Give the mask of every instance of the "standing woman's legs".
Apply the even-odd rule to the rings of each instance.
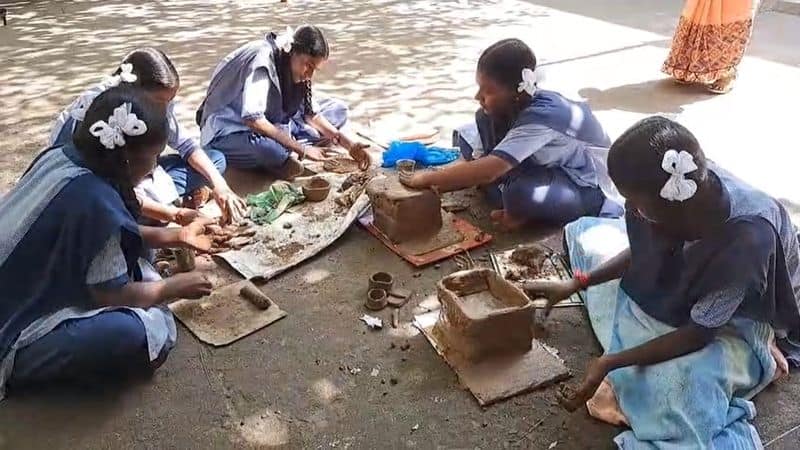
[[[532,222],[549,225],[563,225],[584,216],[596,216],[601,210],[605,197],[599,188],[583,187],[576,185],[561,169],[538,167],[512,177],[504,183],[502,190],[503,210],[494,212],[493,218],[511,229]]]

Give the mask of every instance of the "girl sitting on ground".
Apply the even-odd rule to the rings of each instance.
[[[325,150],[314,145],[326,143],[338,144],[345,148],[364,170],[371,164],[365,145],[356,141],[340,131],[347,119],[348,110],[344,103],[330,99],[315,101],[311,82],[316,71],[329,57],[328,43],[319,28],[306,24],[294,31],[288,29],[284,35],[269,33],[262,39],[245,44],[225,57],[214,70],[205,100],[198,111],[197,120],[202,129],[201,141],[204,148],[222,150],[231,166],[244,169],[265,169],[284,179],[290,179],[302,173],[302,165],[290,155],[296,154],[298,159],[323,160],[327,154]]]
[[[154,370],[164,361],[175,342],[176,331],[172,313],[162,304],[166,299],[197,298],[211,293],[211,284],[199,273],[178,274],[163,281],[149,264],[141,258],[144,246],[208,250],[212,243],[204,228],[210,221],[201,218],[181,228],[150,227],[136,224],[141,207],[133,190],[154,168],[170,133],[164,102],[157,102],[140,89],[122,86],[110,88],[96,97],[86,111],[73,136],[65,145],[53,147],[40,154],[18,183],[0,202],[0,286],[0,399],[7,385],[13,388],[59,380],[85,382],[95,378],[107,380]]]
[[[244,201],[233,192],[222,175],[226,167],[225,156],[215,150],[203,151],[180,124],[175,113],[176,103],[174,99],[180,87],[179,76],[172,62],[162,51],[152,48],[139,48],[128,54],[113,75],[84,93],[59,115],[52,128],[50,142],[51,146],[68,144],[83,119],[86,110],[96,96],[110,87],[120,84],[130,85],[143,90],[152,100],[166,107],[168,122],[168,145],[178,153],[159,156],[158,165],[136,186],[136,193],[141,203],[143,217],[156,222],[173,222],[185,224],[190,222],[200,214],[194,209],[175,207],[176,201],[185,196],[208,198],[201,193],[211,185],[213,197],[227,217],[242,217],[246,209]]]
[[[746,441],[752,438],[748,425],[740,432],[729,426],[753,415],[753,406],[736,409],[770,382],[777,373],[788,371],[788,362],[800,365],[800,258],[797,234],[788,214],[778,202],[706,159],[695,137],[684,126],[662,117],[651,117],[636,124],[612,144],[607,160],[611,178],[627,200],[625,222],[585,218],[566,227],[566,240],[575,277],[567,282],[535,282],[526,287],[532,294],[549,297],[551,305],[589,286],[586,301],[593,326],[607,353],[590,364],[581,387],[564,401],[570,411],[590,400],[605,379],[612,391],[636,439],[669,442],[674,447],[750,448],[728,445],[735,435]],[[611,229],[626,233],[629,247],[617,255],[599,250],[610,243]]]
[[[601,186],[611,187],[605,168],[605,153],[610,142],[602,127],[586,104],[571,101],[555,92],[537,89],[535,77],[536,59],[531,49],[519,39],[506,39],[496,43],[484,51],[478,62],[476,77],[479,90],[474,98],[481,104],[474,123],[457,131],[453,143],[461,148],[465,161],[437,171],[419,172],[411,176],[400,177],[402,182],[413,188],[435,187],[444,192],[475,186],[484,187],[489,201],[497,209],[492,214],[493,220],[502,227],[513,229],[532,222],[560,226],[583,216],[620,216],[622,208],[607,197]]]

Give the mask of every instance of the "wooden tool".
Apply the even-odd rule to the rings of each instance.
[[[261,309],[268,309],[273,303],[271,299],[253,285],[248,284],[241,288],[239,294],[250,302],[257,307]]]

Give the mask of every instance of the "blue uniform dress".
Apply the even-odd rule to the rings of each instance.
[[[729,208],[728,220],[718,230],[699,240],[685,241],[673,237],[629,208],[624,221],[585,217],[566,226],[565,237],[573,270],[591,271],[629,245],[632,260],[622,279],[590,287],[585,293],[587,311],[595,334],[607,355],[639,346],[691,322],[718,331],[712,341],[698,351],[646,367],[628,367],[612,371],[607,378],[631,430],[622,432],[615,440],[619,448],[676,449],[693,448],[763,448],[763,444],[751,422],[757,412],[751,399],[773,381],[778,366],[771,350],[773,341],[792,364],[800,366],[800,257],[796,232],[786,211],[778,202],[711,163],[712,180],[721,183]]]
[[[0,296],[0,399],[5,394],[5,388],[61,380],[84,380],[104,376],[121,377],[128,373],[152,370],[162,362],[175,343],[176,329],[172,315],[166,307],[136,308],[108,308],[94,303],[89,288],[115,291],[131,281],[155,280],[159,277],[141,258],[143,246],[136,221],[126,208],[118,192],[107,182],[83,166],[77,150],[71,145],[55,147],[43,152],[10,193],[0,199]]]
[[[306,117],[320,114],[338,129],[346,123],[348,112],[346,105],[338,100],[325,99],[317,103],[313,97],[310,82],[294,83],[290,74],[289,55],[275,46],[275,33],[270,33],[263,39],[246,44],[226,56],[213,71],[206,97],[198,112],[198,123],[201,127],[201,143],[204,148],[221,150],[232,167],[247,169],[262,168],[272,170],[280,169],[287,161],[291,152],[275,140],[251,131],[244,121],[263,118],[300,141],[312,144],[320,139],[319,133],[304,121]]]
[[[800,252],[796,231],[787,212],[778,202],[712,164],[710,175],[721,183],[731,214],[724,226],[712,235],[697,241],[686,242],[661,233],[657,225],[651,224],[634,211],[627,210],[626,222],[632,257],[631,264],[621,282],[621,288],[650,316],[675,328],[690,321],[709,328],[718,328],[726,324],[734,315],[770,324],[776,332],[777,343],[791,361],[800,366]]]
[[[454,134],[454,145],[460,148],[465,159],[470,160],[488,155],[500,157],[512,165],[513,169],[497,183],[487,189],[489,201],[496,206],[501,206],[516,220],[563,225],[583,216],[619,217],[622,213],[622,207],[606,170],[606,158],[610,140],[586,103],[573,102],[553,91],[537,90],[528,106],[523,109],[508,129],[503,129],[501,124],[496,123],[481,110],[477,111],[475,123],[458,129]]]
[[[201,151],[194,139],[190,138],[178,120],[175,112],[176,102],[172,101],[167,107],[168,133],[168,146],[179,154],[166,154],[159,157],[158,165],[151,174],[142,181],[136,188],[137,194],[163,204],[171,204],[181,197],[203,186],[208,186],[208,180],[188,164],[187,160],[196,151]],[[72,134],[80,122],[70,115],[74,104],[62,112],[55,121],[51,131],[49,146],[63,146],[72,143]],[[226,168],[225,156],[219,151],[209,150],[206,153],[219,172],[223,174]],[[103,86],[96,86],[86,91],[81,97],[88,95],[99,95],[103,90]]]

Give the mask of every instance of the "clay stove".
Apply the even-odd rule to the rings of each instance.
[[[532,305],[525,294],[517,287],[489,269],[477,269],[457,272],[442,279],[437,286],[441,312],[433,331],[444,345],[446,352],[453,356],[475,362],[494,356],[529,352],[532,347],[533,334],[532,329],[533,318]]]
[[[433,191],[410,189],[401,184],[396,177],[383,177],[371,180],[366,187],[366,191],[372,205],[374,224],[380,231],[394,243],[401,243],[414,239],[435,235],[442,227],[441,199]]]

